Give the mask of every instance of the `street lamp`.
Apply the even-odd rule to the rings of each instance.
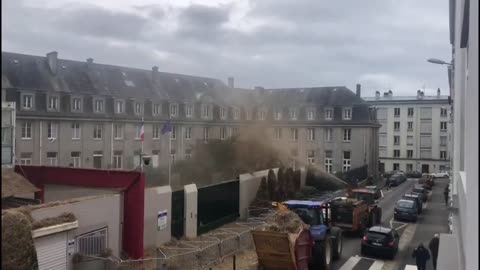
[[[452,64],[450,63],[448,63],[442,60],[434,58],[430,58],[426,60],[429,62],[435,64],[445,65],[452,66]]]

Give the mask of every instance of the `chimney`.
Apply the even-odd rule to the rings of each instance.
[[[380,93],[381,92],[377,91],[375,93],[375,98],[378,99],[380,98]]]
[[[85,61],[87,61],[87,67],[90,67],[93,63],[93,58],[89,58]]]
[[[417,90],[417,98],[420,98],[421,96],[421,90]]]
[[[234,77],[229,77],[228,80],[228,85],[230,88],[234,88]]]
[[[52,75],[56,75],[57,71],[58,63],[58,52],[54,51],[51,52],[46,54],[47,62],[49,69]]]
[[[158,71],[159,70],[157,66],[153,66],[152,69],[152,79],[154,82],[157,77]]]
[[[440,88],[438,88],[437,91],[437,97],[440,98],[441,92]]]
[[[393,95],[393,93],[391,89],[388,91],[389,98],[390,97],[394,96]]]
[[[356,84],[356,95],[357,97],[361,97],[361,84]]]

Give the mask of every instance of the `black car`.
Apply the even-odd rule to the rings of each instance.
[[[361,255],[372,255],[370,254],[378,255],[382,255],[388,257],[389,259],[393,259],[398,251],[398,246],[400,237],[396,230],[391,228],[379,226],[374,226],[367,229],[362,239],[361,246]]]
[[[422,173],[417,171],[410,171],[405,173],[408,178],[420,178],[422,177]]]
[[[411,221],[416,222],[418,217],[418,207],[419,207],[416,202],[411,200],[401,199],[396,204],[394,210],[394,219],[397,220],[407,220]]]
[[[422,198],[417,194],[413,194],[412,193],[408,194],[404,194],[402,197],[402,199],[415,201],[415,202],[417,205],[418,214],[420,214],[422,212],[423,204]]]
[[[418,185],[414,186],[411,193],[416,194],[420,194],[421,197],[423,202],[426,202],[428,197],[428,190],[426,189],[422,186],[416,186]]]
[[[405,175],[401,173],[398,173],[393,175],[388,179],[386,184],[392,186],[397,186],[406,181],[406,179],[407,179]]]

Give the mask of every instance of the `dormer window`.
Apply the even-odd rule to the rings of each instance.
[[[134,111],[136,115],[142,115],[143,113],[143,104],[139,102],[135,102],[134,105]]]
[[[290,109],[290,120],[297,120],[297,110],[295,109]]]
[[[116,100],[115,103],[115,113],[120,114],[125,112],[124,106],[125,108],[125,102],[122,100]]]
[[[234,114],[233,116],[234,120],[239,120],[240,118],[240,109],[236,108],[234,110]]]
[[[344,108],[343,111],[343,120],[351,120],[352,118],[352,109],[350,108]]]
[[[72,112],[81,112],[82,110],[82,99],[79,97],[73,97],[71,103]]]
[[[48,96],[47,101],[47,107],[48,111],[58,111],[59,105],[59,97],[57,96]]]
[[[224,120],[225,119],[227,118],[227,109],[224,107],[220,107],[220,118]]]
[[[202,118],[206,119],[210,118],[210,105],[204,104],[203,103],[201,111],[202,113]]]
[[[333,118],[333,108],[326,108],[325,111],[325,120],[332,120]]]
[[[97,113],[103,113],[104,111],[104,100],[102,99],[94,99],[94,112]]]
[[[189,118],[193,117],[193,105],[191,104],[186,104],[185,107],[185,114],[187,118]]]
[[[282,118],[282,114],[281,109],[275,109],[274,114],[274,119],[277,120],[281,120]]]
[[[152,112],[153,116],[156,116],[161,115],[161,104],[153,104]]]
[[[176,103],[172,103],[171,105],[170,103],[170,116],[172,117],[176,117],[178,114],[178,105]]]
[[[315,109],[313,108],[307,108],[307,120],[314,120],[315,116]]]
[[[261,109],[258,113],[258,119],[262,121],[266,119],[266,111],[262,109],[262,111]]]
[[[21,102],[23,111],[24,110],[32,110],[33,108],[33,94],[22,94],[21,98],[22,102]]]
[[[252,114],[250,110],[246,110],[246,120],[252,120]]]

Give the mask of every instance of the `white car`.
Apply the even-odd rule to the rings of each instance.
[[[449,173],[447,172],[436,172],[438,173],[434,173],[428,174],[431,176],[435,178],[447,178],[449,177]]]

